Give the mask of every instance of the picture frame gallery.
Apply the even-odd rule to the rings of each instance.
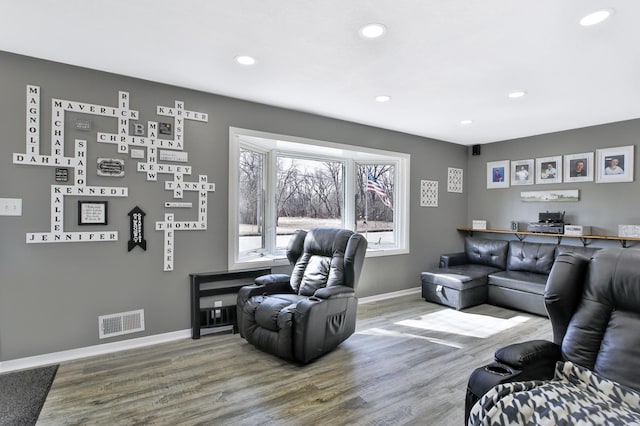
[[[594,182],[603,183],[634,182],[634,145],[598,149],[594,152],[586,152],[518,160],[503,160],[487,162],[487,189],[500,189],[515,186],[541,184]]]

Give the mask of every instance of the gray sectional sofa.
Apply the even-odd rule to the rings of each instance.
[[[543,316],[547,316],[544,300],[545,285],[555,259],[559,254],[574,251],[590,258],[597,248],[516,241],[497,240],[466,237],[464,252],[441,255],[439,268],[427,271],[421,273],[422,295],[427,301],[439,303],[459,309],[483,303],[487,303],[519,310]]]

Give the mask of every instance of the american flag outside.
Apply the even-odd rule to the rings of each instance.
[[[372,192],[376,193],[384,205],[393,209],[391,201],[387,195],[385,191],[375,177],[369,172],[367,179],[367,183],[366,192]]]

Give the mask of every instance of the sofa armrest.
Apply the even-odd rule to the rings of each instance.
[[[497,350],[495,354],[495,360],[500,363],[507,365],[523,372],[517,380],[547,380],[553,377],[556,363],[562,359],[560,346],[545,340],[534,340],[510,345]]]
[[[468,258],[465,252],[460,252],[456,253],[442,254],[440,257],[440,262],[439,264],[440,268],[445,268],[453,266],[462,265],[468,263]]]

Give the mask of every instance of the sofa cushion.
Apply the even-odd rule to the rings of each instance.
[[[468,264],[447,268],[443,268],[426,271],[421,273],[421,280],[423,284],[426,283],[440,285],[458,290],[461,290],[486,285],[487,283],[487,276],[491,273],[500,271],[501,270],[492,266]]]
[[[467,255],[469,263],[491,266],[501,269],[506,269],[506,261],[509,245],[509,241],[503,240],[493,240],[467,237],[465,240],[465,251]]]
[[[462,289],[457,289],[423,281],[422,288],[422,296],[426,301],[445,305],[454,308],[458,310],[485,303],[487,299],[487,284],[478,286],[468,287],[464,284]]]
[[[493,273],[488,276],[488,284],[512,289],[540,295],[543,296],[548,275],[533,272],[521,271],[501,271],[499,272]]]
[[[255,310],[255,322],[258,326],[271,331],[277,331],[281,328],[280,319],[281,315],[285,312],[285,307],[290,306],[295,307],[295,304],[304,298],[298,295],[290,294],[276,294],[278,295],[264,296],[258,296],[256,297],[259,302]]]
[[[545,278],[549,273],[555,259],[556,244],[529,243],[520,241],[510,241],[506,269],[513,271],[523,271],[541,274],[545,274]]]

